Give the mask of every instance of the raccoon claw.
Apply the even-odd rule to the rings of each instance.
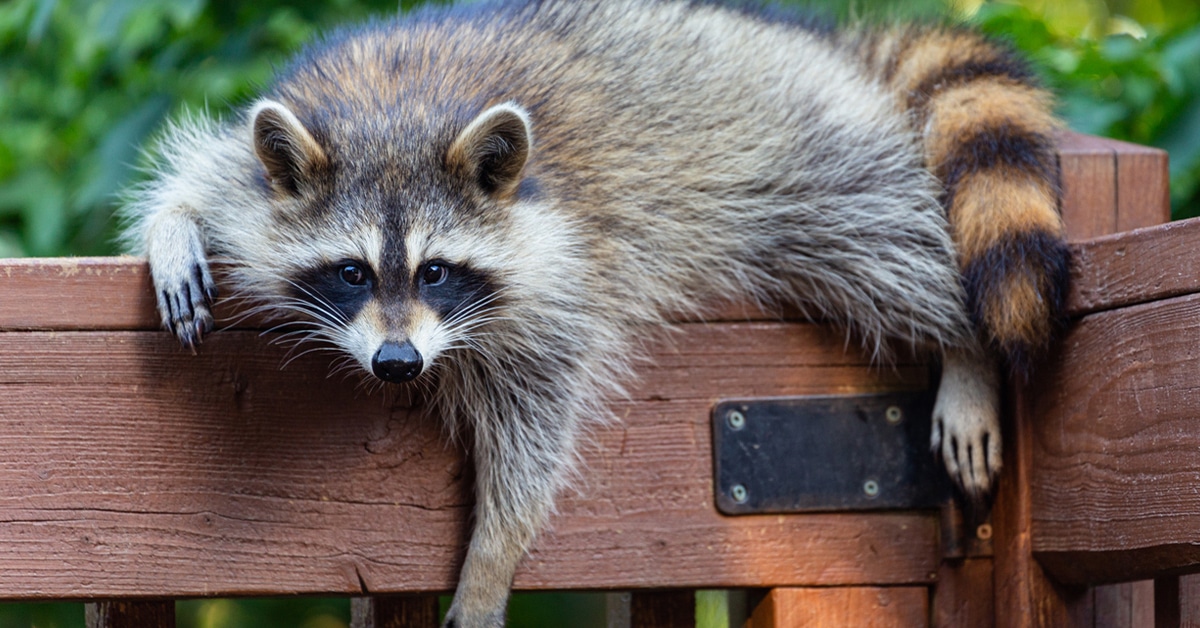
[[[931,442],[932,453],[941,460],[947,473],[958,488],[975,504],[982,503],[992,492],[1001,464],[1000,457],[1001,453],[998,434],[983,426],[983,431],[970,434],[951,434],[944,436],[948,431],[945,420],[940,417],[935,417]]]
[[[205,335],[212,332],[214,328],[214,320],[211,309],[217,294],[217,290],[210,273],[203,263],[194,264],[188,277],[176,285],[161,288],[158,293],[158,305],[164,328],[172,332],[182,345],[195,354]]]
[[[965,359],[960,356],[947,356],[943,366],[942,380],[933,412],[931,432],[931,450],[942,462],[951,479],[967,498],[976,504],[982,504],[992,492],[1001,466],[1001,445],[999,415],[999,380],[995,368],[984,358]]]

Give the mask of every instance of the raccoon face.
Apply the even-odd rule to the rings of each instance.
[[[377,190],[339,198],[332,203],[341,209],[316,218],[282,213],[282,220],[296,230],[286,256],[299,263],[285,274],[287,308],[316,324],[307,336],[327,340],[349,354],[360,367],[385,382],[410,382],[431,369],[440,355],[451,349],[482,350],[478,336],[501,305],[498,273],[472,259],[484,245],[467,236],[447,233],[459,220],[446,220],[445,211],[409,207],[402,212],[381,210],[389,190]],[[441,165],[448,177],[471,189],[472,194],[496,202],[514,196],[528,154],[530,139],[527,115],[514,105],[504,104],[485,110],[463,129],[449,147]],[[317,188],[321,169],[333,169],[322,147],[284,105],[268,101],[257,106],[253,126],[256,150],[274,192],[283,202],[301,205]]]
[[[418,378],[446,349],[470,345],[474,332],[498,305],[498,292],[489,274],[458,264],[436,259],[417,264],[412,272],[380,273],[369,262],[346,258],[330,264],[319,264],[300,273],[292,280],[291,298],[304,304],[310,316],[330,328],[324,335],[354,357],[361,367],[383,381],[402,383]],[[386,254],[381,267],[388,267]]]

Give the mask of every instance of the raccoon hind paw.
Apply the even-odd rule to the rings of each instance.
[[[950,478],[968,499],[976,505],[982,505],[992,493],[1001,465],[999,379],[996,367],[991,360],[981,356],[972,357],[949,355],[944,359],[942,378],[932,416],[931,451],[940,458]]]

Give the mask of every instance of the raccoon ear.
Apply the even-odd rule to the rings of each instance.
[[[327,158],[324,151],[295,115],[285,105],[269,100],[262,100],[254,108],[251,113],[253,142],[257,156],[263,164],[271,183],[280,191],[296,196],[307,182],[327,165]]]
[[[513,103],[503,103],[487,109],[473,120],[458,136],[451,145],[447,154],[447,163],[452,171],[464,172],[471,177],[489,194],[497,196],[506,196],[514,192],[520,181],[520,175],[528,159],[531,142],[531,135],[529,117],[525,110]]]

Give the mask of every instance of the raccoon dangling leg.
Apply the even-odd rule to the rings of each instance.
[[[946,352],[943,359],[942,375],[933,412],[931,451],[941,458],[949,476],[974,504],[982,503],[992,491],[1001,465],[999,365],[982,350],[953,349]]]
[[[531,420],[536,414],[522,411],[504,419],[481,421],[475,430],[473,451],[476,469],[474,527],[452,604],[445,619],[444,628],[504,628],[506,609],[515,570],[552,512],[555,497],[568,475],[577,428],[576,409],[546,405],[542,409],[554,419]]]
[[[146,232],[147,254],[163,327],[172,332],[180,342],[194,353],[204,334],[211,333],[214,323],[211,308],[218,292],[209,269],[199,228],[188,207],[180,206],[158,212],[149,219]]]

